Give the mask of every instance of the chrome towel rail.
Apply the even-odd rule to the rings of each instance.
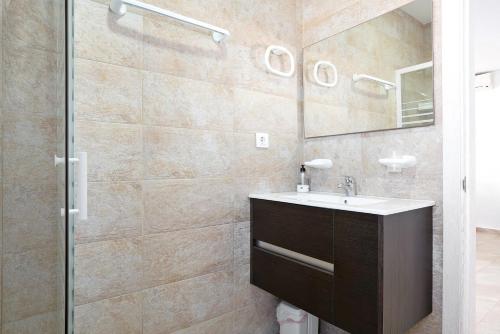
[[[182,22],[196,26],[200,28],[206,29],[212,32],[212,37],[214,41],[218,43],[222,41],[231,35],[229,31],[207,23],[191,18],[187,17],[171,11],[138,1],[134,0],[111,0],[110,5],[110,10],[118,15],[124,15],[127,11],[127,5],[128,5],[145,10],[156,13],[160,15],[168,17],[176,20]]]

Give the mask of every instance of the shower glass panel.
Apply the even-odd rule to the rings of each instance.
[[[72,119],[72,109],[67,96],[71,92],[68,77],[68,57],[71,53],[71,35],[66,28],[71,20],[71,9],[65,0],[36,1],[26,0],[0,0],[0,71],[1,75],[0,96],[0,161],[2,165],[0,171],[1,192],[0,196],[1,230],[0,264],[1,274],[0,294],[1,298],[1,311],[0,324],[2,333],[71,333],[71,312],[72,281],[67,279],[67,272],[71,273],[71,259],[66,255],[73,251],[66,246],[72,239],[69,215],[71,188],[71,165],[66,158],[72,151],[72,140],[68,141]]]

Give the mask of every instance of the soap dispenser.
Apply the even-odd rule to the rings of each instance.
[[[309,192],[310,188],[307,176],[306,171],[305,165],[301,165],[300,171],[299,174],[299,183],[297,186],[297,192],[302,193],[304,193]]]

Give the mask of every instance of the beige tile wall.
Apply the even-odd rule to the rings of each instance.
[[[211,1],[209,5],[202,1],[154,0],[153,4],[170,8],[228,28],[232,33],[232,38],[218,47],[208,36],[176,23],[134,10],[119,20],[109,13],[105,1],[76,0],[76,59],[77,149],[89,152],[89,221],[77,225],[76,274],[76,326],[79,333],[214,333],[274,333],[277,329],[274,319],[275,299],[248,284],[249,219],[247,193],[257,191],[293,190],[297,165],[302,147],[306,158],[320,156],[331,157],[335,164],[334,172],[314,173],[313,188],[325,190],[335,189],[338,175],[348,174],[357,176],[362,194],[441,199],[441,153],[440,114],[435,127],[313,140],[307,140],[303,147],[297,135],[301,126],[297,106],[297,79],[288,80],[265,74],[260,57],[268,43],[281,43],[296,52],[301,34],[296,32],[302,18],[293,1]],[[309,26],[308,22],[315,19],[314,10],[304,6],[304,46],[410,1],[337,1],[317,24]],[[441,289],[441,217],[439,204],[435,217],[435,313],[412,330],[416,333],[439,333]],[[388,175],[375,161],[382,155],[388,154],[394,149],[417,155],[421,164],[401,175]],[[254,148],[254,131],[265,131],[271,133],[271,149],[262,151]],[[439,93],[439,64],[435,64],[437,88]]]
[[[63,66],[61,41],[63,22],[63,0],[42,1],[28,0],[10,1],[0,1],[1,31],[0,43],[1,81],[1,137],[2,167],[0,199],[0,208],[2,225],[1,260],[1,333],[32,333],[36,332],[57,333],[57,316],[60,312],[60,291],[58,285],[62,267],[58,253],[58,217],[56,169],[53,164],[57,141],[56,122],[57,114],[63,105],[61,98],[64,93],[57,84]]]
[[[357,179],[359,194],[422,199],[434,199],[437,203],[434,214],[434,252],[433,313],[414,327],[409,333],[441,333],[442,271],[442,140],[441,127],[442,123],[441,110],[441,74],[440,23],[439,0],[434,0],[434,66],[436,125],[430,127],[338,136],[304,140],[304,159],[320,158],[331,158],[334,164],[332,169],[327,171],[312,172],[312,189],[322,191],[336,191],[341,175],[352,175]],[[318,10],[320,6],[310,2],[311,6],[304,2],[304,24],[303,44],[308,45],[410,2],[406,0],[360,0],[338,0],[330,2],[331,8],[326,7],[324,11]],[[411,154],[417,156],[418,162],[416,167],[406,170],[401,174],[389,174],[377,162],[378,158],[389,156],[394,151],[403,154]],[[340,333],[344,332],[323,322],[322,334]]]
[[[294,0],[222,1],[149,0],[151,4],[170,9],[223,27],[231,31],[231,38],[217,46],[208,34],[152,14],[134,10],[119,18],[108,12],[107,1],[75,0],[76,80],[75,86],[77,151],[88,151],[89,167],[89,220],[76,225],[76,332],[81,334],[118,333],[169,333],[268,334],[277,332],[274,309],[277,299],[249,285],[249,212],[247,195],[251,192],[293,190],[299,157],[297,95],[297,76],[286,79],[267,74],[261,61],[265,48],[272,43],[287,46],[295,55],[300,41]],[[271,146],[267,151],[254,148],[256,131],[270,133]]]

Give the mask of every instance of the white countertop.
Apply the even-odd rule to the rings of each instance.
[[[315,192],[304,193],[288,192],[285,193],[250,194],[249,198],[310,206],[324,208],[364,213],[380,215],[388,215],[434,206],[436,202],[429,200],[418,200],[362,196],[347,197],[342,194]]]

